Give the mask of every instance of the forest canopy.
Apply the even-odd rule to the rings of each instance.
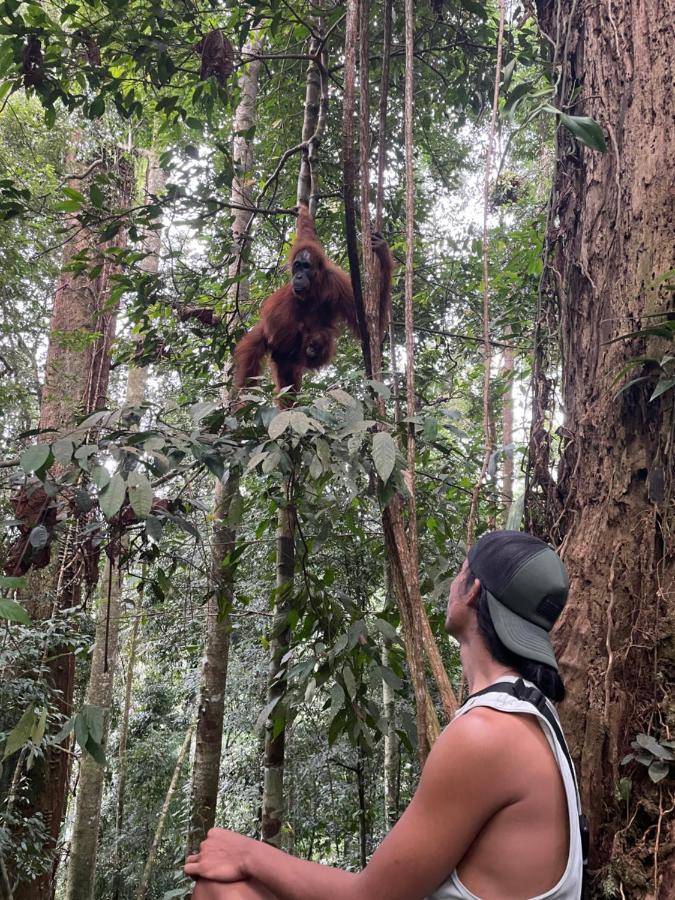
[[[223,3],[216,0],[0,0],[0,852],[0,899],[181,898],[190,888],[182,864],[214,824],[272,843],[299,857],[358,872],[408,805],[431,747],[467,695],[457,645],[444,629],[449,586],[476,538],[497,528],[527,530],[557,549],[570,575],[570,599],[552,637],[568,694],[560,710],[591,828],[590,897],[664,899],[675,894],[673,476],[675,394],[673,206],[672,29],[652,0],[633,3],[376,0]],[[341,267],[351,312],[320,322],[306,318],[291,354],[304,374],[273,386],[270,369],[234,383],[233,349],[261,320],[261,303],[290,282],[289,252],[306,205],[327,264]],[[380,291],[391,280],[391,314]],[[268,340],[272,369],[282,351]]]

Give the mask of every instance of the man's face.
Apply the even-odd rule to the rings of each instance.
[[[446,612],[445,631],[457,639],[465,627],[471,612],[469,602],[477,592],[477,580],[470,580],[467,574],[468,570],[468,561],[465,559],[458,573],[453,580],[451,585]]]

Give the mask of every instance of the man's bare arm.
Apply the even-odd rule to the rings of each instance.
[[[231,832],[213,829],[202,846],[198,862],[186,866],[187,874],[225,881],[249,877],[257,879],[282,900],[421,900],[436,889],[457,865],[486,821],[511,800],[509,782],[504,772],[503,736],[491,710],[475,710],[451,724],[437,741],[428,759],[417,791],[409,807],[375,853],[365,870],[357,874],[295,858],[272,847]]]

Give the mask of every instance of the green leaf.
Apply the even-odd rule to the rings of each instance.
[[[654,400],[670,389],[675,386],[675,377],[665,378],[661,377],[658,382],[650,398],[650,402]]]
[[[26,576],[8,576],[0,575],[0,589],[19,590],[25,587],[26,581]]]
[[[607,148],[603,132],[599,124],[593,118],[582,116],[570,116],[563,113],[559,113],[561,124],[570,130],[580,142],[591,148],[602,152],[606,152]]]
[[[141,472],[133,471],[128,474],[127,484],[129,491],[129,499],[133,510],[137,517],[142,520],[147,518],[152,509],[153,495],[153,489],[147,477]]]
[[[105,197],[101,189],[97,184],[93,183],[90,187],[89,191],[91,204],[97,209],[103,209],[105,205]]]
[[[373,434],[373,440],[372,455],[376,470],[383,483],[387,482],[394,468],[396,457],[396,446],[394,440],[388,432],[380,431]]]
[[[20,458],[20,465],[24,472],[28,474],[39,471],[45,464],[49,458],[51,451],[48,444],[41,443],[32,446],[23,451]]]
[[[88,115],[88,118],[92,119],[100,117],[103,113],[105,109],[105,103],[103,97],[99,94],[90,105],[87,115]]]
[[[502,83],[501,90],[505,93],[507,92],[512,79],[517,60],[515,57],[503,68],[502,77]]]
[[[56,440],[51,446],[51,450],[54,457],[57,462],[64,467],[68,465],[71,461],[74,449],[74,444],[72,440],[65,438]]]
[[[86,718],[81,710],[75,717],[74,722],[74,729],[77,742],[82,749],[86,749],[86,745],[89,738],[89,733]]]
[[[394,627],[388,622],[380,618],[374,618],[374,624],[377,629],[383,636],[387,640],[393,642],[398,641],[398,635]]]
[[[346,689],[349,697],[353,699],[356,695],[356,681],[352,670],[348,665],[343,669],[342,674]]]
[[[281,435],[292,422],[292,411],[282,411],[275,416],[269,424],[268,431],[270,438],[275,439],[281,436]]]
[[[95,741],[90,734],[83,748],[86,752],[90,754],[99,765],[104,766],[106,765],[106,757],[101,745]]]
[[[30,618],[27,612],[20,604],[13,600],[0,597],[0,618],[26,625],[30,624]]]
[[[60,212],[75,212],[79,211],[82,207],[82,203],[77,200],[66,200],[54,204],[54,210]]]
[[[102,743],[104,720],[104,711],[101,706],[93,704],[85,704],[82,708],[82,714],[87,724],[87,729],[90,737],[98,744]]]
[[[46,727],[47,717],[47,707],[43,707],[40,717],[36,721],[31,734],[31,740],[35,745],[39,745],[43,739]]]
[[[657,783],[664,779],[669,773],[669,766],[667,762],[660,760],[654,760],[649,767],[648,772],[650,779],[655,783]]]
[[[35,717],[34,705],[32,703],[25,711],[17,724],[8,735],[3,756],[3,760],[10,756],[24,746],[29,739],[34,727]]]
[[[126,487],[126,483],[119,473],[115,473],[107,486],[100,494],[99,502],[101,511],[106,518],[110,519],[119,511],[125,499]]]
[[[65,186],[62,190],[63,194],[70,199],[76,201],[82,206],[85,202],[85,198],[83,194],[77,190],[71,187]]]
[[[95,484],[99,491],[103,491],[110,482],[111,478],[110,474],[107,468],[101,465],[94,467],[91,473],[91,477],[94,484]]]

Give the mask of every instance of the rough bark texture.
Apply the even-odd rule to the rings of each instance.
[[[214,526],[211,548],[211,589],[206,608],[206,635],[200,682],[200,695],[191,788],[191,810],[187,844],[188,853],[197,852],[199,845],[215,822],[218,791],[225,699],[231,628],[230,613],[233,600],[233,570],[224,563],[235,545],[236,531],[228,522],[232,501],[239,491],[239,471],[231,471],[215,485]],[[240,271],[249,214],[245,209],[251,205],[253,157],[252,142],[242,135],[255,126],[258,79],[261,61],[253,58],[239,79],[241,95],[235,116],[233,156],[236,172],[232,185],[231,198],[235,208],[232,232],[238,256],[230,268],[230,275],[236,277]],[[240,278],[232,290],[240,303],[248,301],[249,286],[247,278]],[[250,53],[257,53],[261,46],[255,40],[249,47]]]
[[[58,432],[70,425],[78,415],[85,415],[105,405],[110,367],[110,351],[115,332],[117,309],[109,300],[115,265],[103,256],[106,248],[123,246],[126,241],[125,228],[120,230],[114,240],[104,245],[96,244],[97,236],[82,228],[73,216],[66,223],[74,235],[64,248],[63,269],[82,250],[90,250],[90,266],[101,264],[101,271],[95,279],[63,270],[57,283],[51,320],[45,379],[42,395],[39,428]],[[80,604],[85,561],[76,524],[69,528],[54,564],[31,576],[29,608],[34,619],[48,618],[54,609],[64,610]],[[56,849],[64,813],[70,757],[60,748],[47,748],[44,758],[31,769],[29,805],[25,815],[42,814],[50,837],[51,849]],[[57,711],[67,717],[71,715],[74,678],[74,659],[71,652],[56,653],[50,667],[49,681],[54,693]],[[19,884],[15,892],[15,900],[41,900],[52,896],[58,859],[55,854],[53,867],[35,882]],[[112,205],[124,208],[128,206],[132,187],[132,168],[125,158],[116,161],[117,192]],[[78,164],[73,153],[66,159],[66,169],[74,172]],[[82,192],[82,180],[73,185]]]
[[[673,266],[673,201],[675,142],[672,96],[675,9],[669,0],[612,0],[602,3],[538,3],[541,26],[555,47],[554,74],[560,76],[558,104],[573,114],[595,117],[607,136],[608,151],[602,154],[576,144],[564,129],[558,135],[549,271],[560,309],[565,444],[557,484],[562,514],[554,525],[571,578],[571,597],[554,636],[569,694],[562,711],[567,734],[580,769],[582,797],[592,823],[592,867],[612,881],[617,896],[671,898],[675,892],[674,825],[662,816],[673,803],[672,784],[651,785],[643,767],[620,768],[620,760],[637,732],[648,732],[659,740],[672,735],[672,706],[667,686],[673,684],[674,579],[673,508],[673,389],[650,403],[653,376],[616,396],[612,380],[629,360],[642,355],[661,357],[667,348],[655,338],[607,341],[655,322],[647,317],[672,311],[672,297],[656,281]],[[621,775],[634,777],[628,817],[616,791]],[[649,364],[629,376],[654,374]]]
[[[80,760],[76,807],[70,851],[66,900],[89,900],[93,895],[96,872],[99,821],[103,791],[105,770],[91,755],[83,753]],[[102,581],[98,604],[96,628],[90,676],[86,699],[87,704],[101,707],[104,711],[103,748],[107,742],[110,709],[112,701],[114,672],[116,667],[122,588],[122,576],[118,559],[107,561]],[[127,406],[139,406],[144,402],[148,373],[148,368],[132,368],[128,372],[126,399]],[[149,154],[146,169],[145,201],[162,191],[165,179],[155,154]],[[144,242],[144,250],[148,254],[140,264],[147,273],[156,274],[158,270],[161,238],[159,231],[147,232]]]

